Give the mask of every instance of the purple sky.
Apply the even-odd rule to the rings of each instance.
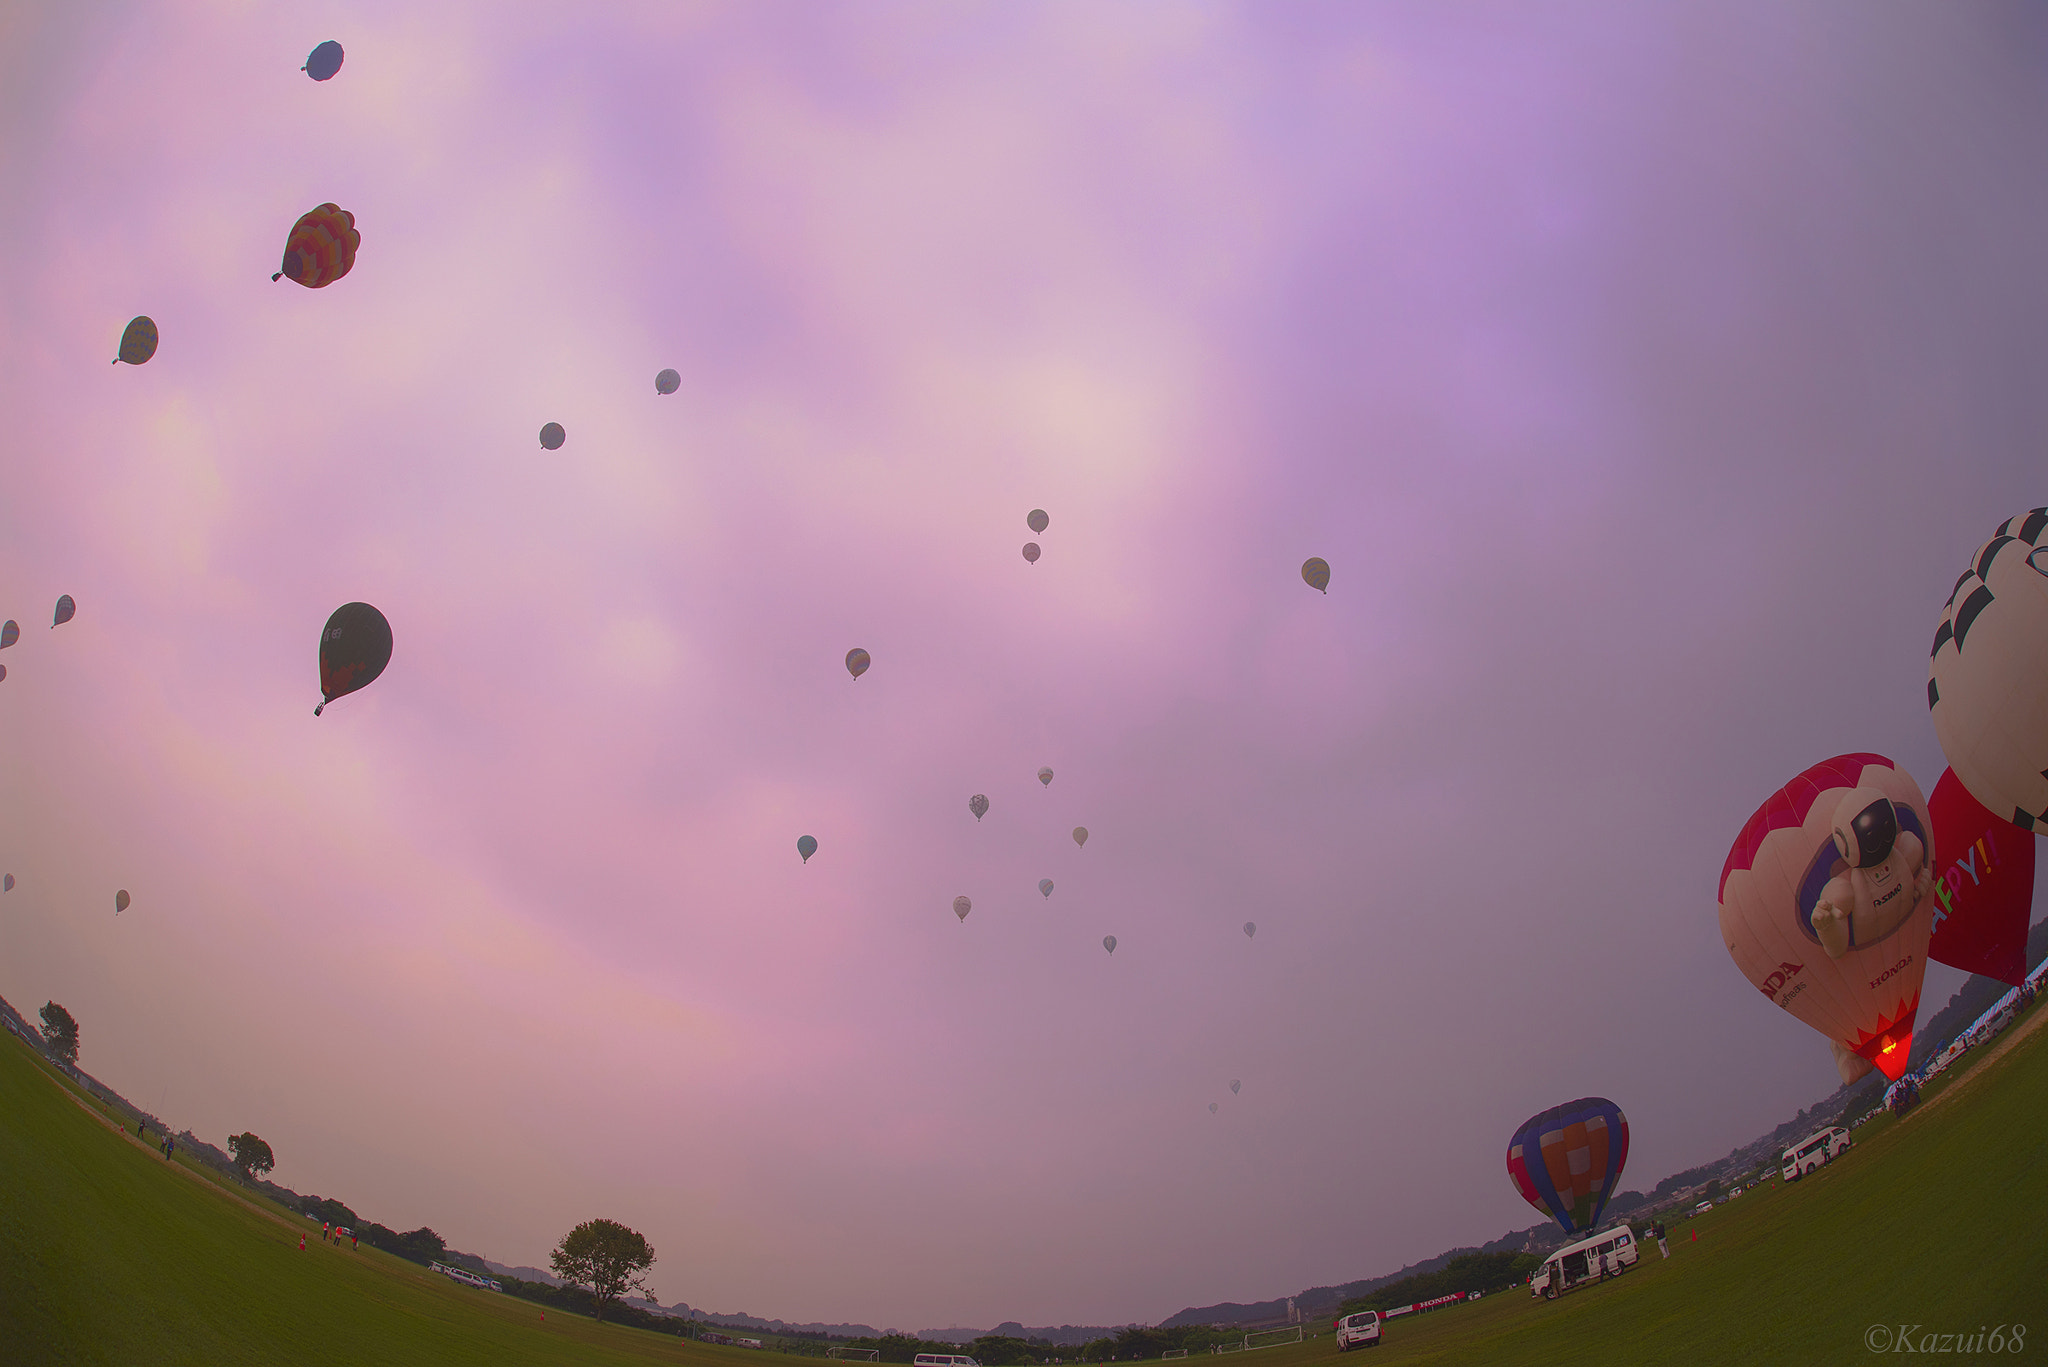
[[[1825,1040],[1757,997],[1718,941],[1714,885],[1731,839],[1772,788],[1829,754],[1876,749],[1931,788],[1943,765],[1925,707],[1926,649],[1954,575],[2002,517],[2048,500],[2048,22],[2031,6],[811,5],[191,4],[32,7],[0,20],[0,614],[23,622],[0,700],[0,992],[28,1012],[54,996],[81,1020],[88,1069],[214,1143],[251,1128],[276,1148],[279,1180],[504,1261],[537,1263],[574,1222],[603,1214],[648,1234],[664,1301],[885,1326],[1122,1322],[1370,1274],[1533,1222],[1501,1162],[1513,1126],[1559,1100],[1608,1095],[1632,1121],[1631,1187],[1721,1154],[1834,1088]],[[388,673],[315,721],[317,632],[350,599],[381,606],[397,639]],[[328,199],[357,215],[355,271],[321,292],[270,282],[292,221]],[[107,364],[135,313],[163,330],[148,366]],[[330,83],[298,71],[324,38],[348,50]],[[1334,566],[1327,598],[1297,577],[1309,554]]]

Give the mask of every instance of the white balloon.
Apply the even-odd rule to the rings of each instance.
[[[1980,547],[1944,607],[1930,656],[1928,698],[1936,735],[1956,777],[1982,806],[2025,829],[2048,831],[2048,691],[2048,508],[2038,508],[2002,522],[1992,540]]]
[[[967,896],[961,895],[954,898],[953,909],[957,917],[963,922],[971,910],[971,901]]]

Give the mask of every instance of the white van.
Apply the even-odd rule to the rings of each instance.
[[[1638,1261],[1637,1242],[1629,1225],[1624,1224],[1559,1249],[1548,1258],[1530,1282],[1532,1296],[1552,1298],[1585,1281],[1618,1274]]]
[[[1378,1312],[1367,1310],[1343,1317],[1337,1323],[1338,1351],[1344,1352],[1356,1347],[1378,1347],[1381,1341],[1381,1318]]]
[[[1825,1164],[1851,1146],[1853,1141],[1847,1131],[1838,1126],[1831,1126],[1812,1135],[1784,1151],[1782,1158],[1782,1177],[1788,1181],[1795,1181]]]
[[[915,1367],[981,1367],[971,1356],[944,1354],[922,1353],[915,1356]]]

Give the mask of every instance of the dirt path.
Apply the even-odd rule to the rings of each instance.
[[[101,1109],[97,1109],[91,1101],[43,1067],[39,1069],[59,1092],[69,1099],[94,1120],[120,1136],[130,1145],[161,1157],[161,1148],[146,1143],[134,1133]],[[244,1206],[253,1212],[289,1229],[299,1228],[291,1220],[211,1180],[188,1165],[170,1161],[166,1165],[205,1188]]]
[[[2036,1009],[2038,1002],[2027,1010],[2023,1018],[2006,1030],[1987,1055],[1978,1061],[1965,1075],[1920,1106],[1916,1106],[1902,1118],[1901,1123],[1909,1123],[1916,1117],[1935,1109],[1967,1089],[1980,1078],[2008,1052],[2048,1020],[2048,1010]]]

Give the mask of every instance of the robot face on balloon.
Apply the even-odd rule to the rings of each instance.
[[[1922,840],[1910,830],[1902,830],[1896,806],[1877,789],[1859,787],[1845,794],[1837,804],[1831,827],[1833,849],[1827,879],[1808,917],[1812,933],[1831,959],[1840,959],[1853,949],[1868,947],[1894,934],[1911,916],[1933,885]]]

